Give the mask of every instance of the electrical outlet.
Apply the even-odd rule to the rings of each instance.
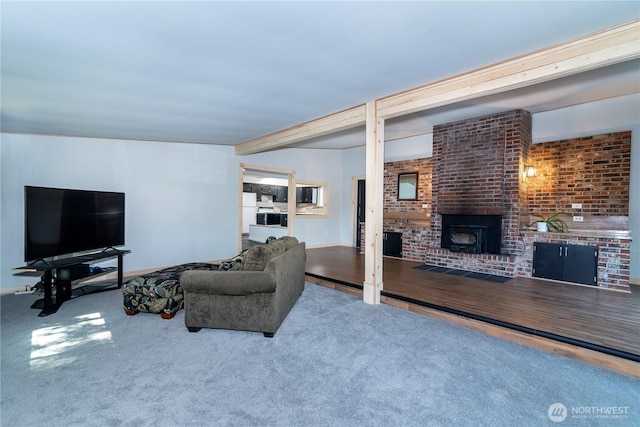
[[[422,208],[428,208],[429,205],[427,204],[422,204]]]
[[[573,203],[572,205],[572,209],[582,209],[582,204],[580,203]]]
[[[573,221],[576,222],[583,222],[583,216],[573,216]]]

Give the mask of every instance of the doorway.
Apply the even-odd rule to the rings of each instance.
[[[355,220],[356,240],[355,238],[356,243],[355,248],[362,248],[362,227],[366,217],[365,209],[366,205],[366,186],[365,179],[357,179],[356,188],[356,207],[355,211],[356,213]]]
[[[252,165],[240,164],[239,183],[239,205],[238,252],[242,251],[252,238],[251,231],[255,233],[256,239],[266,233],[270,235],[279,233],[290,236],[294,234],[295,215],[287,215],[291,212],[295,213],[295,207],[296,191],[293,170],[286,170]],[[261,208],[266,211],[261,215],[273,217],[277,214],[271,209],[271,214],[266,213],[271,205],[272,208],[275,200],[278,206],[283,209],[278,209],[278,229],[263,230],[263,228],[275,226],[272,222],[264,222],[262,229],[257,221]],[[259,187],[260,198],[257,197],[257,193],[253,193],[255,202],[250,206],[246,201],[245,192],[253,192],[246,187]],[[279,222],[284,215],[286,219],[283,223]],[[270,182],[277,179],[276,185]],[[252,186],[258,182],[264,183]],[[285,202],[277,202],[281,199]],[[287,213],[282,215],[280,211]]]

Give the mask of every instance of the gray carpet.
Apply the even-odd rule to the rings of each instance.
[[[539,426],[550,425],[603,426],[640,426],[640,381],[567,358],[516,344],[389,306],[368,306],[355,297],[308,283],[303,294],[272,340],[259,333],[215,330],[188,333],[183,323],[184,311],[169,321],[152,314],[124,315],[120,290],[85,296],[66,302],[56,314],[41,319],[30,306],[36,296],[7,296],[1,298],[1,426],[423,426]],[[562,403],[566,411],[563,423],[553,423],[548,414],[551,404]],[[601,414],[614,408],[618,415]],[[584,415],[597,409],[600,414]]]

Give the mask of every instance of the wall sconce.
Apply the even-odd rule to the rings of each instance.
[[[524,171],[523,173],[525,178],[530,177],[536,177],[536,168],[533,166],[529,165],[525,165],[524,167]]]

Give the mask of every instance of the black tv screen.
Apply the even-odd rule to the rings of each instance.
[[[25,262],[63,255],[124,245],[125,205],[125,193],[25,186]]]

